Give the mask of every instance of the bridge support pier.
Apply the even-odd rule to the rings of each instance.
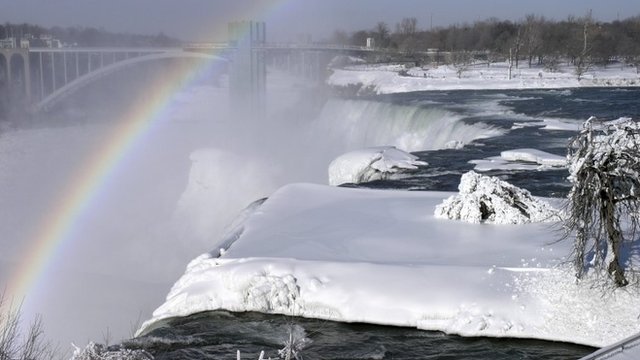
[[[4,104],[0,106],[4,108],[10,104],[17,104],[22,103],[24,106],[30,102],[31,86],[29,56],[29,50],[21,48],[11,48],[9,49],[0,49],[0,96]]]
[[[233,111],[243,117],[264,117],[266,110],[266,67],[264,46],[266,42],[266,27],[264,22],[242,21],[229,23],[228,27],[229,35],[229,44],[236,48],[229,67],[229,87],[231,104]]]

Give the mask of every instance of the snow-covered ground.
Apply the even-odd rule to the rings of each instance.
[[[509,79],[508,63],[492,63],[488,67],[486,63],[469,66],[458,78],[457,68],[450,65],[443,65],[436,67],[426,66],[422,68],[417,67],[406,69],[402,66],[396,65],[355,65],[342,69],[334,69],[328,81],[329,85],[342,86],[361,84],[363,89],[381,94],[430,90],[443,90],[476,89],[480,90],[497,89],[567,88],[584,87],[620,86],[640,86],[640,76],[636,72],[636,68],[620,65],[611,65],[607,68],[593,67],[578,81],[573,66],[561,66],[557,72],[551,72],[541,67],[534,67],[530,68],[523,62],[518,68],[513,67],[511,79]],[[407,70],[407,77],[399,74],[400,70]]]
[[[143,326],[141,334],[161,324],[161,320],[208,310],[257,311],[353,322],[363,322],[407,326],[471,336],[520,337],[565,341],[603,347],[635,333],[639,326],[640,292],[635,288],[612,291],[594,285],[588,280],[577,283],[570,270],[564,263],[571,248],[570,242],[555,243],[558,230],[548,223],[535,223],[515,225],[474,224],[434,217],[434,209],[451,193],[391,191],[340,188],[308,184],[291,184],[279,189],[235,227],[212,250],[193,260],[180,280],[173,286],[165,302]]]

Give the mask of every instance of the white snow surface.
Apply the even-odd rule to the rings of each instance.
[[[433,214],[437,205],[452,193],[352,189],[300,183],[283,186],[249,214],[230,236],[234,241],[218,256],[219,243],[212,253],[205,253],[190,262],[183,276],[174,284],[165,301],[137,333],[143,334],[162,324],[163,320],[209,310],[256,311],[352,322],[362,322],[413,327],[462,335],[531,338],[565,341],[603,347],[635,333],[639,326],[640,298],[638,289],[608,290],[590,284],[587,278],[578,284],[570,271],[562,265],[572,245],[567,242],[555,243],[556,235],[550,223],[533,223],[517,225],[473,224],[436,218]]]
[[[401,172],[407,169],[411,170],[421,166],[427,165],[428,163],[418,160],[418,157],[396,148],[392,146],[382,146],[352,151],[344,154],[338,157],[331,162],[329,166],[329,185],[337,186],[341,184],[350,183],[354,184],[387,178],[389,175]]]
[[[546,202],[536,199],[526,190],[518,188],[497,178],[478,174],[472,170],[462,175],[459,186],[459,193],[446,199],[435,208],[435,216],[439,218],[459,220],[477,224],[481,223],[506,224],[521,224],[533,222],[544,222],[553,221],[557,216],[557,211]]]
[[[474,170],[479,171],[486,171],[502,169],[503,170],[547,170],[557,168],[567,167],[567,158],[562,156],[551,154],[537,149],[524,148],[502,151],[500,156],[494,156],[483,159],[468,161],[475,165]]]
[[[356,65],[341,69],[334,69],[332,74],[328,80],[328,84],[336,86],[347,86],[360,83],[362,87],[380,94],[432,90],[482,89],[515,89],[562,88],[617,86],[640,86],[640,78],[634,67],[624,66],[610,66],[606,68],[597,67],[590,69],[580,81],[576,78],[574,67],[565,65],[555,72],[551,72],[541,67],[528,67],[524,65],[512,69],[512,78],[508,78],[508,65],[505,61],[488,65],[485,63],[472,65],[458,77],[456,68],[449,65],[443,65],[436,67],[416,67],[407,69],[400,65]],[[407,70],[408,76],[399,76],[399,70]]]

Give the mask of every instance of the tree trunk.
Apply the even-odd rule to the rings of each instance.
[[[604,223],[608,239],[607,239],[612,251],[611,258],[608,268],[608,273],[612,276],[615,283],[618,287],[625,287],[628,283],[624,273],[624,269],[620,263],[620,253],[621,249],[622,235],[618,228],[618,221],[615,216],[615,209],[612,195],[607,191],[603,190],[601,193],[602,206],[601,211],[601,218]]]

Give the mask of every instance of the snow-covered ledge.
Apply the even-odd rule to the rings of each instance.
[[[209,310],[256,311],[350,322],[360,322],[413,327],[469,336],[515,337],[565,341],[601,347],[614,343],[636,332],[639,327],[640,292],[637,287],[607,290],[588,282],[588,278],[576,283],[572,267],[563,265],[572,250],[571,242],[556,242],[557,235],[548,223],[530,223],[515,225],[475,224],[459,221],[444,221],[433,216],[435,207],[452,193],[357,189],[305,184],[290,184],[276,191],[259,208],[248,215],[221,255],[217,248],[194,259],[169,293],[166,300],[143,326],[139,334],[147,333],[167,319]]]
[[[333,160],[329,166],[329,184],[333,186],[348,183],[356,184],[376,180],[385,179],[394,174],[407,170],[411,170],[415,169],[419,166],[426,166],[426,162],[418,160],[418,157],[401,150],[393,146],[382,146],[363,149],[349,152],[342,155]]]

